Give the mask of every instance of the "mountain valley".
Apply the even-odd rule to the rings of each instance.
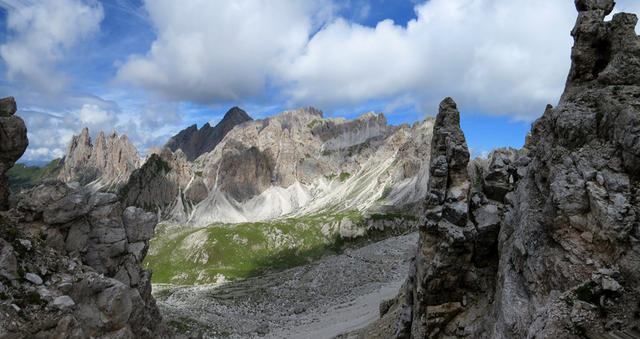
[[[437,115],[411,124],[391,125],[383,113],[368,112],[352,119],[328,117],[314,107],[295,108],[264,119],[256,119],[239,107],[230,108],[217,125],[190,126],[142,155],[126,135],[84,130],[70,139],[65,156],[39,168],[16,163],[30,143],[14,97],[0,99],[0,338],[257,338],[640,338],[640,38],[634,30],[638,20],[635,14],[615,13],[613,0],[574,0],[578,16],[571,34],[574,40],[569,74],[560,100],[533,123],[523,148],[496,148],[485,157],[472,158],[457,102],[448,96],[439,103]]]

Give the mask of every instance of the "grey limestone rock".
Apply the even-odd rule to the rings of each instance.
[[[109,190],[114,190],[127,180],[132,172],[141,165],[141,160],[137,150],[126,135],[118,136],[115,131],[107,136],[101,131],[93,144],[88,128],[85,127],[79,136],[73,136],[67,148],[62,167],[58,177],[61,181],[70,182],[77,181],[84,185],[91,183],[98,188],[105,188]]]
[[[451,121],[446,129],[436,122],[432,147],[440,147],[432,152],[429,205],[415,261],[415,276],[409,276],[395,303],[405,300],[405,311],[413,317],[396,317],[396,333],[387,333],[380,324],[380,335],[408,338],[557,338],[606,337],[612,329],[627,331],[640,326],[638,319],[629,317],[629,312],[637,309],[640,299],[640,244],[637,231],[640,220],[640,109],[637,101],[640,96],[640,39],[633,30],[638,20],[634,14],[616,13],[610,21],[603,20],[614,8],[613,0],[577,0],[578,19],[572,32],[575,42],[571,56],[572,64],[565,90],[557,107],[547,106],[543,116],[534,122],[523,151],[496,150],[485,160],[474,160],[468,170],[474,182],[471,187],[451,194],[456,186],[465,187],[465,174],[452,175],[451,164],[468,161],[454,114],[439,115],[437,121]],[[467,203],[470,228],[462,227],[459,204]],[[447,99],[443,108],[454,107]],[[458,147],[449,146],[446,140],[452,140]],[[460,154],[456,161],[450,161],[455,153]],[[390,322],[382,317],[381,324]],[[459,213],[444,213],[448,209]]]
[[[17,105],[15,100],[14,97],[8,97],[0,99],[0,114],[7,115],[12,115],[16,113],[17,109]]]
[[[67,309],[72,307],[76,305],[72,298],[67,295],[63,295],[56,298],[52,301],[51,306],[55,308],[62,309]]]
[[[28,145],[27,133],[27,129],[23,120],[14,114],[16,111],[16,104],[13,97],[0,99],[0,211],[5,210],[9,208],[9,199],[11,192],[9,185],[8,178],[5,173],[9,169],[14,165],[15,161],[19,159],[25,151]]]
[[[133,206],[124,208],[116,195],[111,193],[93,193],[86,187],[68,184],[55,180],[47,180],[25,193],[18,209],[10,211],[10,219],[2,219],[0,229],[0,278],[11,281],[11,301],[21,294],[31,293],[31,299],[37,301],[39,297],[48,308],[25,307],[20,310],[23,318],[29,319],[29,326],[13,327],[7,325],[19,317],[15,312],[6,319],[0,318],[3,329],[2,335],[46,337],[61,335],[85,337],[140,338],[172,337],[173,335],[161,321],[161,316],[150,293],[150,270],[142,270],[142,263],[157,221],[156,215]],[[39,231],[47,235],[47,240],[30,238]],[[29,269],[29,273],[24,274],[25,281],[19,279],[19,270]],[[2,239],[6,235],[15,240],[13,246]],[[49,234],[58,234],[58,240],[48,241]],[[33,293],[33,285],[39,285],[37,296]],[[13,251],[14,246],[21,246],[22,251]],[[25,242],[31,243],[31,248],[26,251]],[[1,308],[6,301],[0,301]],[[46,309],[57,311],[52,313]]]

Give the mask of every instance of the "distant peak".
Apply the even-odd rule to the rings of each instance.
[[[381,113],[377,114],[373,111],[371,111],[366,113],[359,115],[361,116],[356,117],[356,120],[365,120],[373,118],[376,118],[380,115],[378,114],[383,114]]]
[[[313,115],[320,116],[318,117],[323,118],[323,114],[322,110],[316,109],[315,107],[309,106],[310,107],[306,108],[306,111]]]
[[[222,120],[222,121],[227,120],[239,120],[244,122],[245,121],[253,120],[245,111],[236,106],[235,106],[228,110],[227,112]]]

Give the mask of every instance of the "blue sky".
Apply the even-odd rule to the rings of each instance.
[[[411,123],[437,113],[438,102],[448,95],[456,100],[462,113],[462,126],[474,156],[502,146],[522,147],[531,122],[541,115],[547,103],[557,103],[568,71],[571,40],[569,33],[577,16],[572,1],[542,0],[534,2],[523,0],[267,0],[218,1],[128,0],[0,0],[0,96],[14,95],[29,129],[30,146],[21,161],[42,161],[62,156],[71,136],[87,125],[95,136],[99,130],[125,132],[143,154],[149,147],[163,145],[169,136],[194,123],[217,122],[231,106],[240,106],[255,118],[263,118],[294,107],[313,106],[325,111],[325,116],[353,118],[369,111],[384,112],[391,124]],[[640,12],[640,3],[632,0],[620,0],[616,10]]]

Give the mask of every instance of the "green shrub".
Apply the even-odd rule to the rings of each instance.
[[[39,294],[39,293],[36,292],[35,291],[27,293],[26,297],[26,301],[31,304],[34,304],[43,306],[47,304],[45,300],[43,300]]]

